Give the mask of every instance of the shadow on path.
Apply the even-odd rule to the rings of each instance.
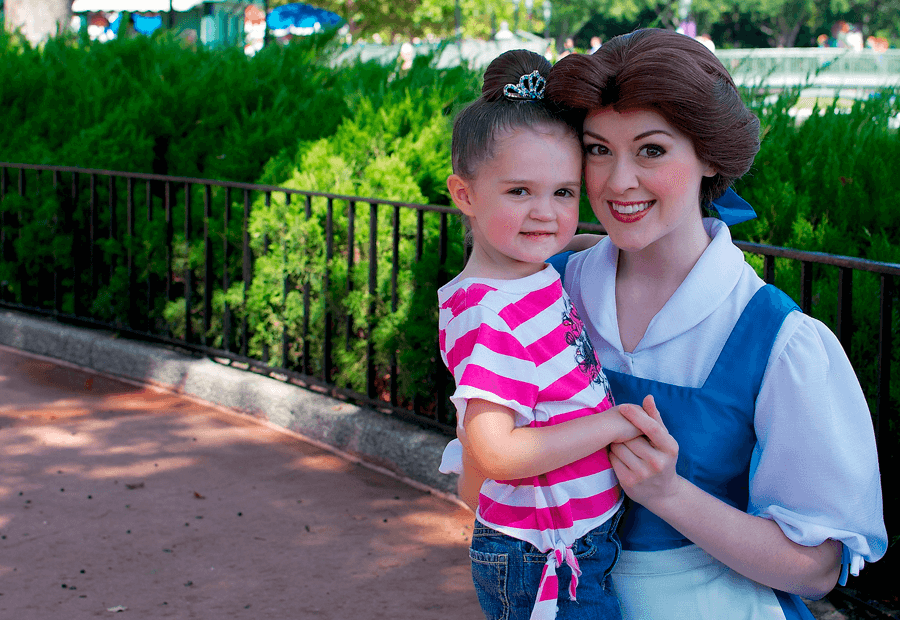
[[[481,618],[471,583],[467,550],[473,516],[468,510],[342,458],[253,419],[164,392],[134,386],[0,347],[0,617],[35,620],[107,617],[119,605],[136,618],[306,618],[375,620]]]

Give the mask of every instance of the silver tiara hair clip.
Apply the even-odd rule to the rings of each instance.
[[[506,84],[503,90],[504,95],[509,99],[518,100],[538,100],[543,99],[546,81],[541,75],[537,69],[529,74],[522,75],[518,84]]]

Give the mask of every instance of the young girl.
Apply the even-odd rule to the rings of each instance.
[[[608,577],[621,549],[615,533],[623,498],[608,458],[607,445],[635,438],[640,434],[613,405],[606,380],[579,317],[562,288],[558,273],[543,262],[566,247],[576,231],[583,161],[580,139],[564,113],[543,100],[543,84],[551,66],[540,54],[515,49],[498,57],[486,70],[482,96],[461,112],[454,124],[452,150],[454,174],[447,179],[451,198],[465,216],[474,246],[463,272],[439,290],[441,354],[457,383],[452,398],[470,459],[487,480],[467,469],[460,480],[460,494],[478,509],[470,554],[476,591],[487,618],[620,618],[619,608]],[[567,596],[559,596],[558,579],[569,584]],[[454,465],[441,469],[461,472],[458,454]],[[644,405],[656,416],[651,400]]]

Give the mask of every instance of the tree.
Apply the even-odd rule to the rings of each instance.
[[[758,29],[767,36],[770,47],[795,47],[798,35],[803,27],[823,23],[825,14],[832,8],[844,8],[850,3],[846,0],[737,0],[734,5],[741,12],[749,16]],[[717,13],[721,16],[721,4]]]
[[[616,2],[607,3],[602,0],[554,0],[553,5],[553,15],[551,19],[551,33],[556,41],[558,46],[565,38],[573,36],[581,30],[591,19],[594,15],[608,8],[608,4],[620,4]]]
[[[70,27],[72,14],[71,7],[71,0],[5,0],[4,26],[6,31],[12,33],[18,31],[34,46],[41,44],[49,38]]]
[[[543,18],[545,2],[553,2],[549,28],[550,35],[557,39],[565,38],[580,29],[590,18],[600,4],[600,0],[532,0],[529,16],[527,0],[481,0],[480,0],[318,0],[317,5],[341,15],[347,20],[352,32],[358,36],[367,36],[378,33],[389,40],[396,34],[407,39],[432,35],[441,38],[454,36],[456,28],[456,8],[458,4],[462,34],[465,38],[488,38],[494,34],[501,22],[506,21],[510,27],[541,34],[548,28]],[[270,0],[274,3],[287,2],[291,0]]]
[[[730,0],[724,3],[719,0],[692,0],[688,3],[691,16],[697,24],[698,32],[720,32],[728,44],[749,47],[789,47],[814,44],[815,32],[829,32],[832,23],[838,18],[861,26],[865,35],[894,36],[900,26],[900,0]],[[586,29],[610,36],[638,27],[655,26],[674,29],[678,24],[679,1],[675,0],[595,0],[587,3],[594,15]],[[615,32],[609,32],[609,26],[614,26]]]
[[[896,46],[900,30],[900,0],[866,0],[856,3],[842,14],[839,17],[851,23],[861,24],[864,36],[873,36],[889,38],[894,40]]]

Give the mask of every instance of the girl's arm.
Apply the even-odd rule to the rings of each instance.
[[[530,477],[543,474],[574,462],[606,447],[613,442],[623,442],[638,436],[641,432],[619,412],[628,409],[641,410],[637,405],[626,404],[613,407],[603,412],[586,416],[555,425],[535,428],[515,426],[515,412],[503,406],[480,399],[470,399],[466,406],[464,426],[466,435],[459,437],[471,454],[477,468],[484,476],[496,480],[506,480]]]
[[[463,470],[459,477],[457,484],[457,494],[469,507],[474,513],[478,507],[480,490],[486,478],[486,477],[474,464],[468,449],[464,449],[462,462],[463,464]]]
[[[610,447],[610,459],[621,485],[629,497],[644,506],[714,557],[739,573],[764,585],[810,598],[821,598],[833,588],[840,574],[841,544],[833,539],[813,547],[799,545],[787,538],[776,522],[741,511],[721,501],[675,473],[678,446],[663,424],[652,398],[648,396],[644,401],[644,408],[623,409],[621,413],[646,435]]]

